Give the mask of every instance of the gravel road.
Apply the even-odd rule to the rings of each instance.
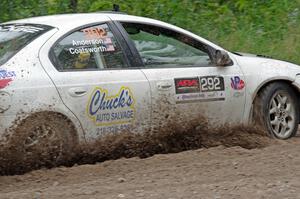
[[[263,148],[246,149],[239,146],[230,147],[220,146],[187,151],[179,153],[156,155],[148,158],[142,159],[136,157],[127,159],[123,158],[95,164],[77,165],[69,168],[65,167],[38,170],[17,176],[0,176],[0,198],[45,198],[49,199],[54,198],[74,199],[93,198],[159,198],[163,199],[196,198],[270,198],[274,199],[291,198],[300,198],[300,136],[288,141],[275,141]]]

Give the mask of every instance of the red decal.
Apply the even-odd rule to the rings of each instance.
[[[198,86],[198,81],[193,79],[194,80],[190,80],[186,79],[188,80],[182,80],[178,81],[177,86],[180,87],[193,87]]]
[[[0,79],[0,89],[2,89],[8,86],[9,84],[12,80],[13,79]]]
[[[239,89],[241,90],[242,89],[245,87],[245,84],[243,80],[241,80]]]
[[[200,92],[200,88],[199,79],[198,77],[193,77],[189,78],[182,78],[174,79],[175,83],[175,90],[176,94],[191,93],[196,93]]]

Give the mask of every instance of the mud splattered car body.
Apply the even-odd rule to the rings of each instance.
[[[1,65],[0,78],[0,94],[1,126],[2,140],[6,135],[13,136],[9,129],[33,114],[38,114],[47,111],[60,114],[73,124],[76,130],[76,136],[80,142],[93,140],[102,135],[127,130],[135,132],[146,132],[168,125],[170,121],[180,122],[186,122],[201,115],[207,117],[212,124],[237,123],[249,123],[252,119],[256,99],[263,90],[274,83],[280,83],[290,87],[297,97],[300,86],[300,67],[291,63],[260,57],[232,53],[190,32],[166,23],[151,19],[122,14],[106,13],[78,14],[49,16],[25,19],[1,24],[0,33],[25,32],[29,34],[38,33],[34,39],[30,40]],[[278,125],[281,131],[284,127],[282,122],[272,126],[272,121],[276,121],[277,114],[271,118],[269,130],[276,129]],[[295,110],[293,121],[298,124],[299,120],[299,110]],[[282,136],[275,136],[284,139],[292,136],[293,132]],[[8,44],[15,41],[0,36],[0,41],[7,39]],[[299,109],[298,102],[291,100],[294,104],[293,109]]]

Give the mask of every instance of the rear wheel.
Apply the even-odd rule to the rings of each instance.
[[[67,162],[71,158],[75,151],[75,147],[77,142],[75,128],[72,123],[61,114],[50,112],[43,112],[41,113],[33,114],[22,121],[17,127],[9,142],[10,147],[14,158],[17,164],[21,165],[23,166],[18,166],[25,170],[29,170],[44,167],[53,167]]]
[[[255,101],[254,106],[254,121],[262,126],[269,132],[271,136],[281,139],[287,139],[292,137],[296,134],[299,122],[299,104],[295,92],[288,84],[284,83],[276,82],[277,83],[272,83],[264,88],[258,95]]]

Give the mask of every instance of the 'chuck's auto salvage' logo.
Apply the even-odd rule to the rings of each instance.
[[[109,95],[108,90],[98,87],[96,87],[92,93],[87,107],[87,111],[89,116],[98,126],[107,125],[119,124],[130,123],[134,120],[135,116],[135,107],[134,109],[135,100],[131,91],[129,87],[121,87],[119,91],[116,95]]]

